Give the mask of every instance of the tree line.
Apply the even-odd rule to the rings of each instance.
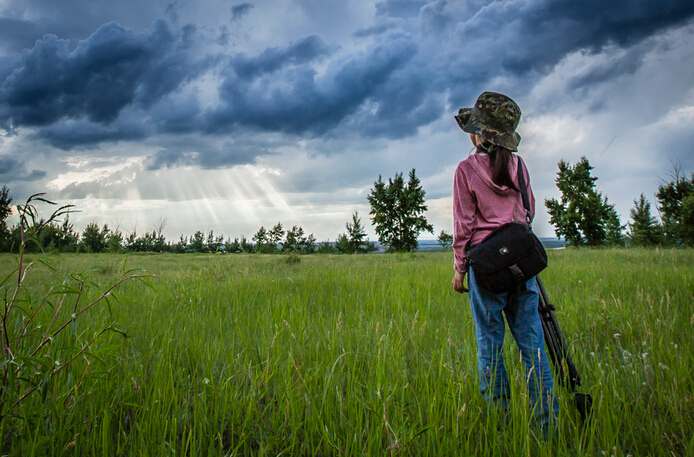
[[[606,196],[596,190],[595,183],[598,178],[591,175],[592,167],[586,158],[582,157],[577,163],[572,165],[563,160],[559,162],[556,184],[561,193],[561,199],[546,199],[545,204],[557,237],[563,237],[569,245],[574,246],[627,246],[694,246],[694,173],[688,178],[682,174],[679,163],[674,163],[670,181],[659,185],[656,195],[657,208],[660,220],[653,215],[650,203],[643,193],[634,201],[634,205],[630,210],[630,221],[623,226],[613,204],[609,204]]]
[[[369,240],[358,212],[353,212],[351,221],[345,223],[346,232],[340,234],[333,243],[328,240],[318,243],[312,233],[308,235],[300,225],[287,229],[279,222],[271,228],[260,227],[250,239],[243,236],[232,239],[209,232],[197,231],[189,237],[181,235],[178,241],[170,242],[162,235],[167,221],[159,220],[151,231],[140,234],[135,230],[126,235],[118,227],[110,228],[107,223],[101,226],[95,221],[88,223],[82,233],[78,233],[69,219],[69,212],[65,211],[68,215],[61,223],[53,219],[36,221],[36,227],[30,243],[24,243],[25,249],[32,251],[87,252],[91,253],[112,252],[229,253],[286,253],[295,254],[334,253],[357,254],[373,252],[377,250],[375,243]],[[371,208],[370,214],[380,243],[389,252],[407,252],[417,249],[419,233],[423,231],[433,232],[433,226],[428,223],[424,214],[427,208],[424,202],[425,192],[413,168],[406,182],[400,172],[386,182],[380,175],[368,197]],[[6,185],[0,189],[0,252],[16,252],[22,241],[22,228],[20,223],[8,228],[6,221],[12,210],[13,200]],[[444,249],[450,248],[452,236],[443,230],[439,236],[439,242]]]
[[[630,222],[623,225],[614,207],[595,185],[598,178],[591,175],[593,168],[583,156],[577,163],[572,165],[562,159],[559,163],[556,184],[561,193],[560,199],[546,199],[545,204],[557,237],[563,238],[569,246],[694,246],[694,173],[688,178],[682,174],[678,163],[673,163],[672,181],[659,185],[656,195],[660,220],[653,216],[650,203],[642,193],[630,211]],[[377,247],[368,238],[358,213],[354,212],[351,220],[345,223],[346,232],[339,235],[334,242],[326,241],[317,244],[314,234],[306,234],[303,228],[295,225],[286,230],[280,222],[270,228],[260,227],[250,240],[243,236],[232,239],[209,232],[197,231],[189,237],[181,235],[178,241],[169,242],[162,233],[167,221],[160,220],[152,230],[140,235],[135,230],[127,235],[106,225],[100,226],[94,221],[87,224],[82,233],[78,233],[67,217],[61,222],[39,220],[31,243],[25,243],[25,249],[67,252],[157,252],[186,253],[287,253],[294,254],[335,253],[356,254],[373,252]],[[409,252],[417,249],[419,233],[434,233],[433,227],[426,219],[425,192],[413,168],[406,180],[400,172],[385,182],[380,174],[367,198],[371,208],[369,213],[380,243],[387,252]],[[9,228],[6,222],[12,211],[13,200],[6,185],[0,189],[0,252],[10,252],[20,245],[22,228],[19,223]],[[443,229],[438,236],[438,242],[444,250],[450,249],[454,237]]]

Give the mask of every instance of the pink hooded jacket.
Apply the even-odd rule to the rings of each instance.
[[[520,193],[506,186],[498,186],[492,180],[489,156],[478,151],[459,163],[454,178],[453,201],[454,236],[452,247],[454,251],[454,269],[461,273],[467,272],[466,249],[480,242],[495,229],[504,224],[514,221],[526,222],[526,213]],[[519,156],[513,154],[508,168],[514,183],[518,186],[518,162],[522,163],[530,205],[531,219],[535,215],[535,202],[527,169]]]

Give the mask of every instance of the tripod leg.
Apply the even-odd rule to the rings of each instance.
[[[558,374],[560,383],[566,386],[565,365],[569,373],[568,381],[570,390],[574,393],[574,402],[583,423],[590,417],[592,405],[592,395],[585,393],[580,393],[576,392],[576,387],[581,385],[580,377],[576,368],[568,353],[558,322],[554,313],[554,306],[549,303],[546,292],[539,276],[537,276],[536,280],[540,296],[540,301],[538,309],[542,319],[543,330],[545,331],[545,340],[547,348]]]

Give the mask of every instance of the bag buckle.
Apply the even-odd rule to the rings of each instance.
[[[515,264],[508,267],[517,283],[518,282],[520,282],[524,279],[524,275],[523,273],[517,265],[518,264]]]

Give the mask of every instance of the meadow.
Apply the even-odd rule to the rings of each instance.
[[[64,368],[50,378],[45,373],[16,370],[19,378],[33,379],[37,389],[10,411],[11,385],[5,384],[0,450],[3,455],[202,456],[439,456],[443,455],[536,456],[694,456],[694,250],[568,249],[549,252],[550,267],[541,275],[584,386],[594,399],[592,420],[582,425],[569,391],[557,387],[561,410],[557,431],[546,438],[531,424],[522,366],[509,332],[504,352],[512,388],[511,412],[506,418],[485,404],[478,390],[474,329],[467,297],[451,290],[452,253],[428,253],[361,255],[160,255],[49,254],[50,268],[36,261],[28,271],[18,304],[7,322],[8,330],[19,328],[44,297],[47,303],[36,317],[37,330],[23,337],[35,346],[43,329],[66,322],[66,328],[45,344],[46,358]],[[5,304],[15,291],[17,256],[1,255],[0,268]],[[74,316],[76,307],[96,299],[126,271],[148,278],[126,280],[86,312]],[[98,335],[93,344],[80,354],[78,348]],[[3,368],[12,367],[4,354]]]

